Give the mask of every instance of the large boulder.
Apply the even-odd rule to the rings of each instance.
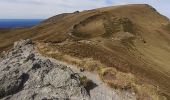
[[[58,64],[42,56],[36,52],[33,42],[30,40],[21,40],[21,41],[14,43],[14,48],[7,53],[6,54],[4,58],[0,61],[0,99],[19,100],[42,100],[53,99],[58,100],[69,99],[76,100],[87,99],[89,98],[88,94],[85,89],[81,84],[79,76],[77,75],[73,78],[72,76],[76,74],[68,67],[64,65]]]

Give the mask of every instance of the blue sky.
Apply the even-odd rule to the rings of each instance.
[[[131,4],[142,3],[149,4],[155,8],[162,14],[170,18],[170,0],[0,0],[0,19],[40,19],[38,18],[42,19],[50,17],[60,13],[71,12],[78,10],[80,11],[85,10],[103,7],[108,6],[120,5],[127,4]]]

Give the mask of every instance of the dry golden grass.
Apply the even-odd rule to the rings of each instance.
[[[141,100],[167,100],[167,98],[163,95],[159,93],[159,88],[144,82],[140,82],[142,81],[135,77],[134,76],[134,75],[130,73],[124,73],[120,72],[113,68],[104,68],[100,73],[101,78],[102,76],[103,81],[110,85],[110,87],[117,89],[128,91],[130,91],[134,92],[137,96],[138,99]]]
[[[91,10],[85,11],[78,13],[61,14],[53,17],[44,22],[39,25],[26,29],[0,30],[0,51],[4,51],[7,47],[12,46],[13,42],[20,39],[31,38],[37,41],[42,41],[46,46],[41,50],[40,48],[42,54],[61,60],[75,64],[85,68],[91,71],[104,69],[101,66],[105,65],[105,67],[112,67],[116,69],[116,71],[126,73],[132,73],[134,77],[141,78],[145,81],[152,86],[159,86],[161,93],[170,98],[170,65],[169,61],[170,57],[170,37],[169,26],[170,21],[165,17],[161,15],[153,8],[148,5],[142,4],[137,4],[133,5],[126,5],[113,7],[109,7]],[[118,78],[122,83],[121,87],[125,86],[130,82],[122,81],[126,79]],[[128,32],[132,37],[124,36],[124,32]],[[115,40],[115,38],[121,36],[120,40]],[[123,77],[124,74],[120,74],[119,77]],[[139,86],[139,90],[143,87]],[[131,82],[129,78],[130,75],[127,79]],[[77,35],[74,34],[76,31]],[[102,64],[100,66],[99,62]]]
[[[112,88],[121,90],[122,91],[129,91],[134,92],[137,96],[138,100],[167,100],[166,95],[162,94],[161,95],[160,88],[150,84],[144,81],[141,81],[137,76],[136,78],[133,74],[129,73],[122,72],[117,70],[113,67],[109,67],[99,62],[101,61],[97,61],[92,58],[79,59],[75,57],[73,57],[69,55],[62,54],[62,53],[58,51],[53,48],[48,47],[46,47],[50,45],[43,46],[41,43],[37,43],[37,47],[38,49],[41,53],[42,54],[46,56],[52,57],[58,60],[66,62],[70,64],[76,65],[77,67],[82,68],[89,71],[98,73],[101,79],[102,80],[106,83]],[[85,77],[81,77],[80,79],[82,83],[85,87],[88,87],[88,83],[89,85],[91,81],[89,80]]]

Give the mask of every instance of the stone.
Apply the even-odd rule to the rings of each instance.
[[[71,77],[74,73],[70,68],[64,65],[54,62],[49,59],[42,56],[38,53],[36,51],[33,43],[32,40],[28,39],[26,40],[22,40],[14,43],[14,48],[8,52],[7,51],[5,56],[0,62],[0,99],[17,100],[48,100],[46,99],[55,100],[65,100],[69,99],[74,100],[88,100],[89,96],[85,88],[80,83],[79,76],[72,78]]]

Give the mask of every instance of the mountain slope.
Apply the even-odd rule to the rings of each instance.
[[[11,45],[15,41],[22,38],[31,38],[40,43],[40,45],[46,47],[39,50],[44,54],[58,59],[56,52],[60,52],[62,55],[66,55],[72,57],[68,59],[76,58],[80,60],[87,58],[98,61],[107,67],[111,67],[115,68],[120,71],[127,73],[131,73],[137,77],[155,86],[159,87],[160,91],[160,94],[167,96],[170,95],[170,61],[169,63],[170,55],[170,23],[169,19],[162,15],[158,13],[155,9],[148,5],[144,4],[135,4],[131,5],[127,5],[111,7],[102,8],[80,12],[69,13],[65,14],[61,14],[48,19],[39,25],[30,28],[24,29],[14,29],[0,35],[0,41],[1,39],[0,47],[2,51],[5,47]]]

